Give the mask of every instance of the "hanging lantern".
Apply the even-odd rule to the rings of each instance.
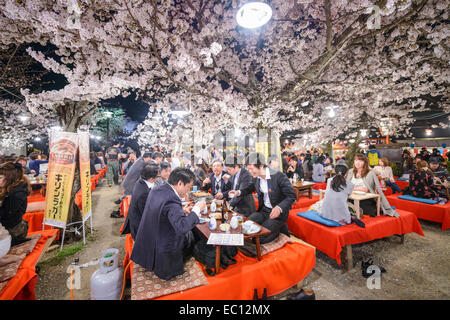
[[[432,129],[425,129],[425,134],[428,136],[432,135]]]
[[[398,119],[394,117],[386,117],[381,119],[380,118],[379,126],[379,130],[381,135],[384,136],[392,136],[395,134],[398,123]]]

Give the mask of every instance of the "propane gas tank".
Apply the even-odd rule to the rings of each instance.
[[[121,294],[123,278],[123,273],[122,268],[118,267],[118,257],[119,249],[112,248],[102,251],[102,256],[100,260],[100,268],[93,273],[90,280],[91,286],[91,300],[119,300]]]

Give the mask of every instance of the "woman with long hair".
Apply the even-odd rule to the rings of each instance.
[[[18,163],[7,162],[0,165],[0,222],[8,231],[11,235],[12,239],[12,245],[14,245],[27,241],[26,236],[28,232],[28,222],[22,219],[23,215],[26,211],[27,205],[27,198],[31,191],[31,187],[28,180],[24,174],[22,166]]]
[[[439,199],[439,195],[437,189],[434,185],[434,176],[432,171],[428,168],[428,164],[425,160],[421,160],[416,164],[417,170],[411,172],[410,177],[409,188],[412,196],[429,199],[435,199],[441,201],[444,199]]]
[[[399,215],[396,211],[392,209],[383,192],[377,176],[374,171],[369,169],[369,159],[363,154],[356,154],[354,160],[353,168],[348,171],[347,180],[353,183],[355,192],[356,191],[368,192],[374,194],[378,193],[381,199],[381,210],[384,215],[386,215],[398,217]],[[377,212],[377,207],[375,199],[360,200],[360,208],[363,209],[363,213],[368,215],[375,216]]]
[[[324,218],[335,221],[343,225],[352,223],[352,218],[347,203],[348,197],[352,192],[354,187],[352,182],[346,180],[345,176],[348,169],[346,165],[336,165],[335,169],[336,175],[332,178],[328,180],[324,199],[318,214]]]
[[[389,160],[385,157],[383,157],[379,159],[379,161],[378,166],[375,166],[374,170],[376,174],[380,177],[387,187],[391,187],[394,195],[396,192],[401,193],[401,189],[400,188],[395,182],[392,169],[389,165]]]

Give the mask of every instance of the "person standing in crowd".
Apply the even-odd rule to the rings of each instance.
[[[200,147],[202,148],[196,153],[195,157],[199,159],[201,159],[206,162],[205,163],[209,164],[210,159],[210,155],[208,151],[207,152],[206,147],[204,144]]]
[[[195,178],[194,174],[188,169],[184,168],[176,168],[170,175],[167,183],[153,188],[148,195],[141,221],[137,233],[131,256],[131,260],[149,271],[153,271],[155,275],[164,280],[169,280],[176,276],[184,273],[184,261],[191,255],[194,239],[192,231],[195,225],[199,223],[200,213],[206,206],[204,200],[198,203],[187,213],[183,212],[181,198],[184,198],[191,189]]]
[[[324,198],[321,206],[317,213],[324,218],[337,222],[343,225],[350,224],[352,220],[347,201],[353,190],[354,186],[351,181],[346,181],[345,176],[348,169],[346,165],[336,165],[335,169],[336,175],[328,180]]]
[[[150,191],[155,185],[159,172],[159,166],[154,164],[145,164],[141,171],[139,180],[135,184],[133,189],[132,194],[130,205],[128,213],[124,223],[124,227],[121,234],[126,234],[131,233],[132,239],[135,240],[142,216],[146,203],[147,198]]]
[[[369,149],[366,155],[368,157],[369,161],[369,166],[372,168],[376,166],[378,166],[379,159],[382,157],[381,152],[378,150],[377,150],[375,145],[369,145]]]
[[[296,200],[296,195],[289,180],[285,174],[280,171],[275,171],[266,166],[264,155],[257,153],[250,153],[247,159],[247,168],[253,178],[252,183],[246,187],[230,191],[228,195],[232,194],[236,197],[251,195],[256,191],[258,195],[258,209],[247,218],[270,230],[272,233],[260,237],[260,243],[267,243],[273,241],[279,236],[280,232],[289,236],[289,234],[286,222],[292,205]],[[254,253],[253,245],[247,243],[247,249]]]
[[[120,172],[119,162],[120,152],[118,146],[119,148],[119,142],[115,142],[110,148],[109,147],[106,153],[106,159],[108,160],[107,173],[106,171],[107,180],[109,187],[111,187],[113,182],[114,182],[115,186],[119,184],[119,170]]]
[[[172,154],[171,153],[167,153],[165,157],[167,162],[171,165],[171,169],[173,170],[181,165],[179,161],[176,157],[172,158]]]
[[[29,163],[29,169],[34,171],[35,172],[35,176],[38,176],[40,172],[40,165],[46,163],[48,163],[48,160],[41,160],[41,155],[37,152],[32,152],[29,156],[31,160]]]
[[[106,164],[105,161],[105,160],[104,156],[102,152],[97,152],[97,156],[99,160],[100,159],[101,164],[101,168],[104,169]]]
[[[393,174],[392,169],[389,165],[389,160],[385,157],[383,157],[379,159],[379,165],[377,166],[373,169],[377,176],[379,176],[381,180],[386,186],[387,187],[391,187],[394,195],[396,192],[400,193],[402,192],[400,188],[395,182],[395,180]]]
[[[129,170],[128,173],[122,181],[121,186],[124,190],[124,192],[119,200],[115,201],[116,204],[120,204],[121,202],[126,196],[131,195],[135,184],[138,180],[143,167],[150,162],[151,158],[151,153],[144,153],[143,156],[136,160]],[[111,213],[111,218],[121,218],[120,210],[116,210]]]
[[[302,168],[304,173],[305,180],[309,181],[312,179],[313,165],[311,155],[310,153],[306,153],[305,158],[302,164]]]
[[[13,246],[29,240],[26,236],[28,232],[28,222],[23,220],[23,216],[26,211],[27,205],[27,198],[31,191],[31,187],[28,180],[24,175],[23,167],[18,163],[7,162],[0,165],[0,223],[10,234],[12,238],[11,246]]]
[[[289,179],[293,178],[296,173],[297,175],[297,179],[304,179],[304,173],[302,167],[299,163],[297,156],[293,155],[295,156],[290,157],[289,164],[288,169],[287,167],[286,175]]]
[[[322,183],[326,181],[326,176],[327,172],[325,170],[323,165],[323,161],[325,160],[323,155],[319,156],[313,166],[312,181],[318,183]]]
[[[228,174],[224,170],[222,162],[219,160],[215,160],[212,165],[212,169],[213,173],[203,181],[203,186],[202,184],[201,190],[208,191],[210,188],[212,194],[215,198],[219,200],[223,199],[223,196],[226,191],[230,190],[231,184],[230,180],[223,177]]]
[[[317,158],[319,157],[319,153],[318,150],[314,150],[311,158],[313,164],[317,162]]]
[[[403,174],[401,178],[405,179],[409,179],[410,172],[414,169],[414,160],[411,156],[410,152],[409,151],[405,149],[402,154],[402,164]]]
[[[384,215],[387,215],[395,217],[399,217],[399,215],[396,211],[392,209],[383,192],[377,176],[369,167],[369,159],[363,154],[356,154],[354,160],[353,168],[348,171],[347,180],[353,183],[355,192],[356,191],[368,192],[374,194],[379,194],[381,201],[381,209]],[[360,200],[360,207],[366,215],[376,216],[377,212],[377,205],[375,199]]]
[[[96,174],[97,172],[96,165],[100,165],[101,167],[101,162],[99,158],[97,156],[95,152],[91,152],[89,153],[90,157],[90,172],[91,176],[97,175]]]
[[[248,171],[239,163],[243,162],[237,157],[232,156],[228,156],[225,163],[226,169],[231,176],[230,182],[232,190],[236,190],[245,189],[253,183],[252,177]],[[255,202],[253,198],[253,195],[249,195],[233,197],[229,197],[229,190],[224,193],[225,198],[230,202],[230,206],[239,213],[247,217],[249,217],[252,213],[256,211]],[[279,169],[274,169],[275,171],[279,171]]]

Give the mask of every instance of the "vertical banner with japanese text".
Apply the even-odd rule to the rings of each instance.
[[[89,132],[78,131],[79,139],[79,150],[80,172],[80,179],[82,195],[82,218],[84,222],[89,218],[92,212],[91,207],[91,174],[90,170],[89,137]]]
[[[78,136],[76,133],[56,131],[51,131],[49,135],[49,161],[46,198],[45,217],[45,224],[63,228],[66,226],[69,207],[70,203],[76,163],[76,156],[78,145]]]

